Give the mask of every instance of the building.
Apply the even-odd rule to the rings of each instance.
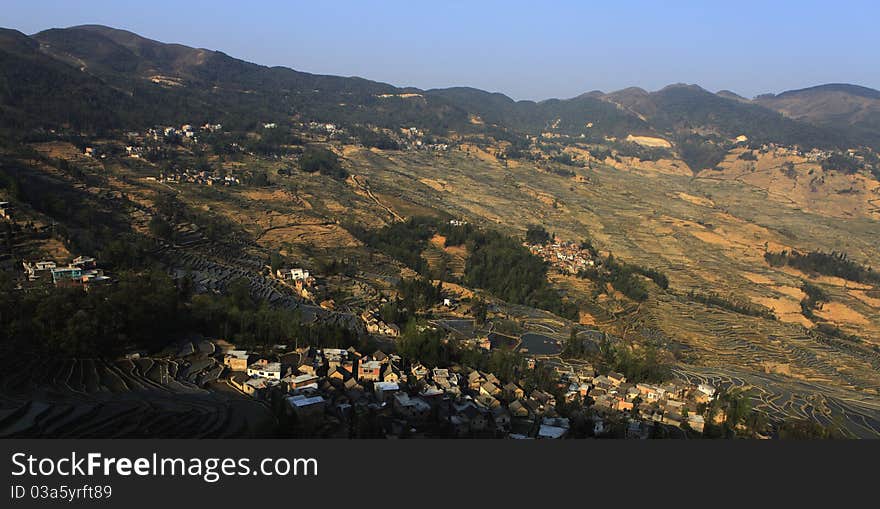
[[[381,376],[382,362],[375,360],[360,363],[358,367],[358,379],[364,381],[371,381],[376,382],[381,380]]]
[[[609,372],[607,378],[616,386],[626,382],[626,377],[620,373],[614,372]]]
[[[97,264],[95,258],[82,256],[77,256],[70,264],[71,267],[76,267],[85,270],[91,270],[96,268]]]
[[[292,269],[282,270],[278,270],[277,274],[281,279],[297,281],[300,280],[305,280],[309,279],[310,275],[309,271],[305,270],[301,268],[294,268]]]
[[[696,414],[692,414],[687,417],[687,422],[691,429],[699,433],[703,432],[705,424],[705,421],[702,415]]]
[[[248,372],[248,362],[249,356],[246,350],[231,350],[224,355],[224,365],[232,371],[243,372]]]
[[[376,382],[373,387],[374,387],[374,392],[377,398],[381,402],[385,402],[389,400],[391,396],[398,392],[400,388],[398,384],[394,382]]]
[[[298,395],[290,396],[285,399],[288,414],[295,417],[297,426],[304,430],[310,431],[319,426],[323,421],[325,411],[326,401],[321,395],[308,396],[300,394]]]
[[[259,377],[272,379],[281,381],[281,362],[270,362],[265,359],[259,359],[258,361],[247,367],[247,374],[252,377]]]
[[[9,202],[0,202],[0,218],[2,218],[11,221],[13,220],[12,213],[12,206]]]
[[[61,284],[78,283],[82,283],[83,270],[76,267],[67,267],[65,268],[60,268],[52,269],[51,272],[53,283],[57,285]]]
[[[305,387],[312,385],[317,386],[318,380],[319,382],[319,377],[313,374],[301,374],[299,375],[293,376],[286,379],[288,386],[289,390],[297,389]]]
[[[403,392],[396,392],[393,397],[393,408],[395,413],[410,422],[424,422],[431,416],[431,405],[419,397],[411,397],[407,394]]]
[[[568,419],[564,418],[543,418],[537,434],[537,439],[560,439],[565,437],[568,433],[570,426]]]
[[[57,268],[55,261],[39,261],[33,263],[23,262],[23,267],[28,276],[28,279],[32,281],[38,279],[42,273],[48,272]]]

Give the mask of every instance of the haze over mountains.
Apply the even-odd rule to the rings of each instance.
[[[281,67],[267,67],[232,58],[222,52],[161,43],[124,31],[95,24],[61,29],[52,29],[28,36],[12,29],[0,29],[0,107],[3,127],[66,126],[90,130],[169,123],[210,121],[233,125],[263,121],[282,121],[293,116],[308,120],[365,124],[393,128],[414,125],[439,133],[496,132],[536,134],[550,128],[569,135],[604,136],[648,135],[665,137],[680,145],[693,136],[710,143],[744,134],[753,143],[771,142],[813,148],[849,148],[857,145],[880,147],[880,92],[855,85],[832,84],[746,99],[726,91],[712,93],[694,85],[675,84],[651,93],[634,87],[610,93],[594,91],[573,98],[517,102],[502,94],[462,87],[426,90],[399,87],[358,78],[315,75]]]

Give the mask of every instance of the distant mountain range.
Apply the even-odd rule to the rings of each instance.
[[[854,85],[833,84],[746,99],[726,90],[714,94],[695,85],[674,84],[653,93],[634,87],[610,93],[591,92],[565,100],[515,101],[504,95],[465,87],[427,90],[403,88],[359,78],[316,75],[281,67],[267,67],[235,59],[221,52],[153,41],[126,31],[95,25],[89,25],[60,29],[51,29],[29,36],[10,29],[0,29],[0,127],[13,128],[68,126],[89,131],[163,124],[221,122],[228,126],[246,128],[259,122],[283,122],[291,118],[395,128],[415,125],[435,133],[483,133],[500,137],[539,133],[551,129],[561,134],[590,137],[661,136],[679,145],[694,137],[709,143],[744,135],[756,143],[770,142],[821,148],[880,147],[880,91]]]

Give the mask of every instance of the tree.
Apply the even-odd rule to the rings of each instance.
[[[300,166],[302,170],[310,173],[319,172],[323,175],[342,180],[346,178],[348,174],[341,166],[335,153],[327,149],[319,147],[310,146],[306,147],[300,160]]]
[[[551,240],[551,236],[542,225],[529,225],[525,237],[526,242],[530,244],[546,244]]]
[[[149,229],[152,235],[165,240],[171,240],[174,232],[172,227],[167,220],[159,216],[153,216],[149,223]]]

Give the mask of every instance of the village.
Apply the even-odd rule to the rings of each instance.
[[[270,406],[289,424],[291,433],[300,436],[347,436],[367,429],[376,436],[393,437],[445,436],[526,439],[559,439],[579,436],[647,439],[662,436],[683,436],[684,432],[702,434],[708,405],[716,396],[716,388],[706,384],[690,384],[675,380],[659,384],[633,383],[617,372],[599,374],[588,363],[574,366],[528,358],[526,370],[507,381],[494,374],[454,364],[444,368],[431,368],[379,350],[365,355],[354,348],[347,349],[304,347],[292,349],[277,344],[269,354],[258,355],[220,340],[216,342],[225,370],[222,376],[233,388]],[[537,389],[526,375],[537,368],[546,369],[554,380],[548,390]],[[723,422],[723,413],[714,416],[715,422]]]
[[[595,265],[594,259],[590,251],[571,241],[561,241],[555,238],[552,243],[542,244],[538,243],[534,244],[526,243],[524,244],[532,254],[537,256],[559,270],[571,274],[576,274]]]

